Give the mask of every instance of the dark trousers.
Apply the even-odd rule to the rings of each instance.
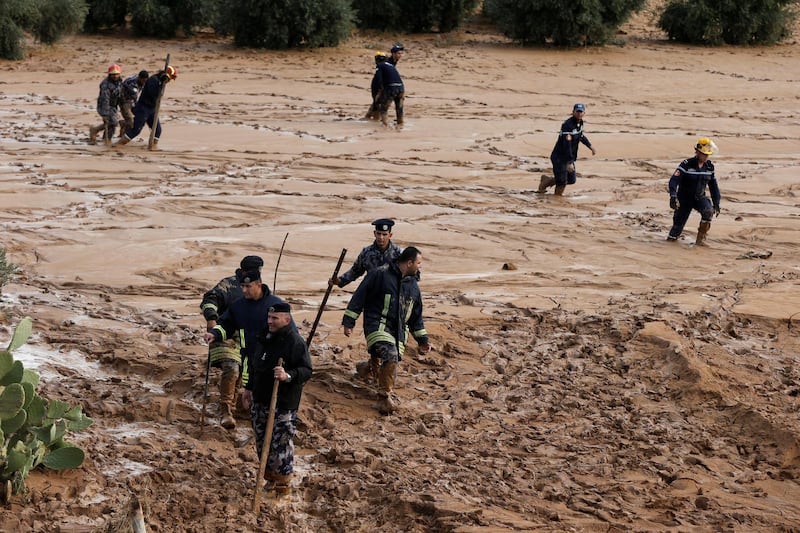
[[[687,198],[678,196],[679,208],[673,212],[673,225],[669,233],[670,237],[676,238],[680,236],[689,217],[694,208],[701,213],[702,222],[711,222],[714,213],[712,203],[709,198],[704,196],[699,198],[689,197]]]
[[[125,136],[130,140],[137,138],[146,123],[152,130],[155,116],[155,108],[151,108],[142,106],[136,106],[134,109],[134,120],[133,127],[125,131]],[[155,139],[160,139],[162,131],[161,129],[160,120],[156,126]]]
[[[566,169],[569,161],[564,161],[551,157],[551,162],[553,167],[553,171],[557,186],[571,185],[576,183],[576,171],[570,172]]]

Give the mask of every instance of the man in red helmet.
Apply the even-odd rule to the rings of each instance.
[[[157,145],[162,132],[160,119],[157,124],[153,124],[155,117],[156,105],[163,86],[177,78],[177,72],[176,68],[172,66],[168,66],[165,70],[161,70],[148,78],[143,87],[140,95],[133,109],[134,117],[133,126],[127,130],[123,136],[116,142],[114,146],[121,146],[126,144],[138,136],[146,123],[151,129],[155,128],[155,134],[154,141]]]
[[[97,102],[97,112],[102,117],[103,123],[97,126],[90,127],[89,144],[96,145],[96,138],[100,130],[104,132],[103,138],[106,144],[110,144],[114,132],[119,124],[118,109],[120,101],[122,84],[121,75],[121,67],[117,64],[113,64],[108,67],[107,76],[100,84]]]

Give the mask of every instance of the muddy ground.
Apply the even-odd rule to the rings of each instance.
[[[644,13],[626,26],[620,45],[569,51],[521,48],[478,26],[460,34],[404,37],[407,53],[399,67],[407,86],[406,124],[402,130],[365,121],[374,49],[388,49],[395,36],[358,35],[337,49],[281,52],[241,50],[207,35],[177,42],[78,36],[54,47],[33,47],[23,62],[0,62],[0,242],[21,272],[0,299],[0,342],[5,344],[20,316],[34,317],[34,337],[18,354],[44,376],[40,394],[80,403],[96,424],[71,439],[88,452],[84,467],[63,473],[36,471],[28,480],[28,492],[0,509],[0,531],[124,531],[131,497],[140,499],[150,532],[276,531],[309,532],[781,532],[800,531],[800,454],[798,420],[800,330],[800,205],[797,200],[799,46],[795,40],[772,48],[694,48],[668,43]],[[228,433],[215,417],[216,373],[212,374],[210,414],[201,428],[206,353],[199,304],[202,294],[250,253],[265,257],[265,281],[292,304],[303,336],[308,334],[337,258],[347,248],[346,267],[370,240],[372,219],[395,217],[394,242],[422,249],[425,319],[435,350],[422,356],[412,348],[399,366],[400,412],[384,418],[374,410],[375,390],[352,377],[366,347],[359,327],[349,340],[338,325],[354,285],[333,291],[311,347],[315,369],[301,406],[293,496],[285,501],[264,500],[259,515],[250,512],[257,461],[247,421]],[[109,63],[121,63],[124,75],[159,67],[168,52],[180,75],[165,93],[160,151],[146,150],[148,132],[122,150],[86,144],[99,84]],[[693,245],[699,215],[694,212],[680,242],[664,241],[671,222],[666,186],[673,169],[706,134],[721,147],[715,159],[723,200],[704,248]],[[560,125],[576,101],[587,103],[586,129],[598,155],[581,148],[578,182],[561,198],[534,194]]]

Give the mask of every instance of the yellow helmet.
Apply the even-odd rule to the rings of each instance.
[[[707,137],[703,137],[698,139],[694,150],[706,155],[711,155],[716,152],[717,148],[713,141]]]

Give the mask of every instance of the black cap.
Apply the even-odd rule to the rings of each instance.
[[[401,43],[397,43],[393,45],[390,51],[391,53],[395,53],[400,51],[404,51],[405,50],[403,45]]]
[[[280,313],[291,313],[291,308],[289,303],[281,301],[274,304],[269,308],[269,312]]]
[[[236,269],[236,276],[239,283],[250,283],[261,279],[260,275],[260,271],[258,269],[252,270]]]
[[[258,270],[265,264],[262,258],[258,256],[251,255],[243,258],[240,263],[240,268],[245,271]]]
[[[147,70],[141,70],[138,75],[139,78],[148,78],[149,76],[149,74]]]
[[[372,225],[376,227],[376,231],[391,231],[391,230],[395,223],[393,220],[386,218],[381,218],[383,219],[378,219],[372,222]]]

